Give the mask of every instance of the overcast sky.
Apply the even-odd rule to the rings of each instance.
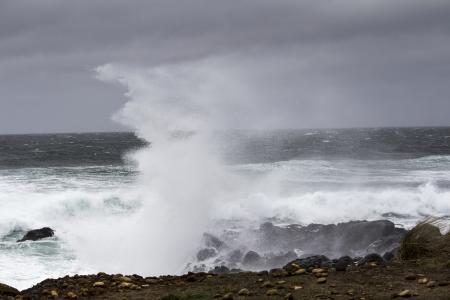
[[[311,1],[289,0],[155,0],[142,1],[122,0],[22,1],[18,0],[0,0],[0,133],[109,131],[126,129],[110,118],[124,103],[124,88],[96,80],[93,70],[98,66],[109,63],[143,67],[174,65],[216,58],[232,68],[248,92],[240,94],[237,88],[234,97],[242,102],[239,126],[256,128],[410,126],[450,125],[450,1],[420,0],[335,0]],[[233,90],[232,81],[225,80],[229,90]],[[220,64],[213,72],[221,73]]]

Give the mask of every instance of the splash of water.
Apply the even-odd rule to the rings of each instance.
[[[136,162],[141,174],[138,182],[141,207],[137,213],[127,218],[110,218],[96,221],[95,223],[81,222],[75,226],[77,232],[71,240],[81,260],[90,262],[104,271],[137,272],[145,274],[178,273],[192,255],[209,223],[212,205],[223,193],[226,176],[219,159],[213,154],[208,143],[211,126],[208,106],[200,102],[208,100],[204,96],[205,83],[200,80],[206,78],[201,68],[194,74],[188,73],[192,68],[175,67],[162,69],[138,70],[110,65],[97,67],[97,77],[104,81],[120,83],[126,87],[128,100],[122,110],[114,118],[133,128],[139,136],[152,144],[148,147],[131,154],[130,158]]]

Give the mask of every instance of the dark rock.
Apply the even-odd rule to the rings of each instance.
[[[230,272],[229,268],[228,268],[225,266],[216,266],[215,268],[209,271],[209,273],[214,274],[219,274],[217,275],[229,273]]]
[[[218,238],[208,233],[204,233],[203,235],[204,243],[206,247],[214,248],[218,250],[219,250],[225,247],[226,246],[225,243]]]
[[[207,248],[200,250],[197,254],[197,260],[199,261],[203,261],[209,258],[211,258],[217,255],[217,253],[215,249],[211,248]]]
[[[54,234],[54,230],[48,227],[44,227],[40,229],[36,229],[28,231],[28,232],[23,236],[24,237],[16,242],[21,242],[29,240],[35,241],[41,239],[49,237],[52,237]]]
[[[383,259],[388,262],[392,260],[395,256],[392,251],[387,251],[389,252],[385,252],[383,255]]]
[[[293,263],[305,269],[312,268],[328,267],[331,265],[331,261],[325,256],[321,255],[317,255],[313,256],[309,256],[311,257],[297,259],[291,262],[284,266],[284,269],[288,269]]]
[[[336,261],[335,266],[336,271],[346,271],[348,266],[353,264],[353,260],[351,257],[347,256],[343,256]]]
[[[405,260],[423,258],[428,257],[432,257],[439,253],[442,249],[442,247],[439,247],[438,242],[442,236],[438,228],[430,224],[424,223],[426,224],[421,224],[415,227],[410,231],[406,235],[399,250],[400,258]],[[446,246],[450,248],[450,244]]]
[[[358,261],[358,265],[365,265],[371,263],[375,263],[378,265],[384,265],[385,263],[385,261],[379,254],[373,253],[372,254],[366,255],[362,260]]]
[[[0,284],[0,296],[3,296],[1,298],[9,296],[14,297],[19,294],[19,291],[16,289],[5,284],[1,283]]]
[[[243,259],[243,265],[248,266],[257,266],[261,264],[262,263],[262,259],[260,255],[256,252],[254,251],[250,251],[246,253]]]
[[[307,226],[301,226],[296,224],[283,227],[274,225],[268,222],[261,225],[259,229],[256,233],[258,241],[262,249],[272,252],[280,252],[291,251],[295,249],[301,249],[306,252],[320,253],[333,256],[348,255],[352,256],[371,253],[383,253],[399,246],[402,239],[406,232],[404,228],[396,228],[394,223],[387,220],[380,220],[376,221],[355,221],[337,224],[324,225],[320,224],[311,224]]]

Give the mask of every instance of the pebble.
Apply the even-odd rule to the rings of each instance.
[[[77,297],[77,296],[74,292],[70,292],[70,290],[67,294],[67,298],[72,299],[76,299]]]
[[[260,278],[256,281],[259,283],[264,281],[264,279]]]
[[[327,271],[321,268],[315,268],[317,269],[313,269],[311,272],[314,274],[319,273],[323,273]]]
[[[233,300],[233,294],[231,293],[227,293],[221,297],[223,298],[221,299],[228,300]]]
[[[411,297],[412,295],[411,291],[409,290],[405,290],[397,294],[397,296],[402,297]]]
[[[266,295],[269,296],[275,296],[279,295],[278,291],[275,289],[269,289],[268,291],[267,289]]]
[[[98,281],[94,283],[93,286],[94,287],[101,287],[105,286],[105,283],[101,281]]]
[[[119,281],[126,282],[132,282],[132,279],[128,277],[124,276],[123,276],[119,278]]]
[[[425,277],[423,278],[418,279],[418,283],[421,284],[427,284],[429,280],[427,280],[429,279]]]
[[[429,281],[426,285],[426,287],[431,288],[435,287],[436,286],[436,282],[434,281]]]
[[[304,288],[301,286],[293,286],[294,291],[295,290],[299,290]]]
[[[129,288],[133,285],[131,283],[127,282],[124,282],[120,283],[118,287],[121,288]]]
[[[274,285],[269,281],[267,281],[263,283],[262,286],[268,288],[274,287]]]
[[[248,296],[250,295],[250,291],[246,288],[241,289],[238,293],[238,295],[243,296]]]
[[[295,275],[299,275],[306,274],[306,270],[302,268],[299,269],[294,272]]]
[[[293,263],[290,265],[297,269],[300,269],[301,268],[300,265],[296,264],[297,263]]]
[[[321,284],[326,283],[327,279],[326,277],[322,277],[320,278],[319,278],[315,281],[319,284]]]
[[[59,296],[58,292],[56,290],[52,290],[50,293],[50,295],[54,298],[58,298]]]
[[[277,284],[281,285],[286,283],[286,281],[282,280],[278,281],[277,280]]]

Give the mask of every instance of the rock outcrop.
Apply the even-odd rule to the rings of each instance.
[[[44,227],[40,229],[36,229],[28,231],[22,238],[16,242],[23,242],[29,240],[35,241],[38,240],[45,238],[54,236],[54,230],[48,227]]]
[[[197,262],[203,262],[208,259],[213,266],[224,265],[230,268],[242,268],[252,270],[277,268],[297,259],[316,257],[319,253],[323,257],[337,258],[347,256],[338,263],[337,259],[332,260],[328,259],[330,264],[337,264],[338,268],[344,270],[350,263],[348,257],[361,257],[361,259],[370,254],[392,254],[394,249],[398,248],[406,232],[405,229],[395,227],[395,223],[385,220],[376,221],[355,221],[337,224],[324,225],[320,224],[312,224],[305,226],[294,224],[286,226],[278,226],[268,222],[264,223],[256,230],[247,230],[238,233],[234,232],[230,235],[225,234],[219,238],[211,234],[204,234],[204,248],[197,253]]]
[[[16,289],[12,287],[2,283],[0,283],[0,298],[2,299],[8,297],[14,297],[19,294],[19,291]]]

